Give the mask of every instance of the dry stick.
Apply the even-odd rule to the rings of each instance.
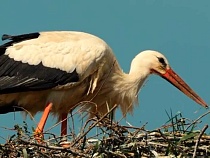
[[[58,139],[63,136],[57,137],[56,134],[50,133],[42,133],[45,135],[51,135],[53,137],[46,140],[45,138],[44,142],[46,143],[52,141],[50,140],[54,140],[58,143],[57,139]]]
[[[196,142],[195,149],[194,148],[193,158],[197,157],[196,156],[196,153],[198,146],[199,143],[201,138],[205,131],[208,127],[208,125],[205,125],[201,131]]]
[[[84,133],[83,134],[83,135],[74,142],[71,146],[72,147],[86,135],[89,131],[93,128],[101,121],[109,114],[119,105],[115,104],[110,110],[111,111],[109,111],[102,117],[96,122],[94,124],[93,123],[91,127],[90,125],[90,128]]]
[[[72,129],[70,126],[69,128],[71,131],[73,140],[75,140],[75,131],[74,120],[73,116],[72,111],[70,111],[70,115],[72,123]]]
[[[5,130],[9,130],[16,131],[16,129],[15,128],[11,128],[0,126],[0,128],[4,129]]]
[[[47,149],[56,150],[60,150],[66,152],[68,152],[74,155],[78,156],[89,157],[87,155],[77,152],[72,151],[72,150],[61,147],[53,146],[46,146],[41,144],[25,141],[27,140],[19,139],[20,141],[26,144],[30,145],[34,145],[38,147],[42,147]]]
[[[185,131],[188,131],[186,130],[190,128],[188,127],[191,127],[193,124],[198,123],[196,122],[205,116],[210,113],[210,110],[208,111],[199,117],[188,126]]]
[[[85,123],[84,125],[80,131],[80,133],[84,133],[84,131],[89,122],[94,121],[98,121],[96,119],[92,118],[90,119],[88,119]]]
[[[68,119],[73,116],[73,115],[77,113],[77,112],[73,114],[71,112],[71,116],[69,116],[65,119],[58,122],[44,131],[45,134],[47,132],[54,128],[60,124],[64,121]],[[68,136],[68,135],[67,134],[67,136]]]
[[[44,151],[38,150],[37,153],[41,154],[39,156],[41,157],[42,156],[46,158],[50,158],[52,157],[48,155],[50,154],[46,155],[45,153],[42,152]],[[28,157],[27,155],[26,157]]]
[[[8,140],[3,137],[1,135],[0,138],[6,141]]]
[[[105,153],[109,154],[113,154],[110,156],[116,156],[120,158],[128,158],[123,154],[111,151],[106,151],[105,149]]]
[[[44,131],[45,132],[47,132],[54,128],[60,124],[64,121],[71,117],[72,116],[68,116],[68,117],[58,122]]]
[[[122,127],[131,129],[135,129],[140,130],[138,129],[145,131],[146,131],[145,128],[145,126],[149,123],[147,122],[141,127],[130,126],[122,125]]]
[[[29,111],[22,107],[17,106],[13,106],[16,107],[23,109],[26,113],[27,111],[27,114],[29,114],[31,118],[34,122],[36,125],[37,127],[38,125],[38,124],[31,113]]]
[[[80,101],[81,107],[81,108],[77,110],[74,114],[75,114],[79,113],[81,118],[80,120],[85,119],[83,118],[87,117],[88,113],[88,109],[84,106],[88,104],[89,104],[90,107],[93,106],[96,108],[97,108],[97,104],[91,101],[82,101],[81,103]],[[84,104],[84,105],[81,104],[85,103]],[[86,114],[83,114],[84,113]]]
[[[159,128],[158,131],[161,135],[169,144],[170,145],[171,145],[175,148],[177,147],[172,143],[170,141],[161,131]],[[177,146],[178,147],[180,148],[181,147]],[[174,152],[174,149],[173,150]],[[175,152],[176,152],[176,151],[175,150]]]
[[[62,120],[58,122],[52,126],[45,130],[45,132],[47,132],[54,128],[60,124],[64,121],[70,118],[71,117],[72,117],[72,113],[70,117],[69,115],[68,117],[63,120]],[[75,114],[74,112],[73,116]],[[78,105],[77,103],[76,105]],[[79,104],[80,104],[80,103],[79,102]],[[75,107],[76,107],[76,106],[75,105]]]

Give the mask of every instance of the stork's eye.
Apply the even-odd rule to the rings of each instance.
[[[166,64],[165,60],[161,57],[157,57],[160,63],[161,63],[165,68],[167,64]]]

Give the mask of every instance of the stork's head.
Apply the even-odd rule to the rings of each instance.
[[[134,69],[140,69],[142,74],[142,70],[146,71],[147,73],[159,75],[160,76],[169,82],[181,91],[186,95],[192,99],[199,104],[207,108],[208,107],[206,103],[187,85],[172,69],[169,65],[169,64],[166,58],[160,53],[156,51],[148,50],[147,50],[138,54],[134,59],[132,63],[132,66],[136,68]]]

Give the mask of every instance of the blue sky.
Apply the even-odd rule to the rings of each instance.
[[[85,1],[80,0],[74,1],[69,1],[65,0],[61,1],[43,1],[39,0],[33,1],[9,1],[2,1],[0,5],[0,18],[1,22],[0,29],[0,35],[5,33],[10,34],[20,34],[40,31],[61,30],[72,30],[88,32],[98,36],[105,40],[112,48],[122,68],[125,72],[129,71],[131,61],[135,55],[141,51],[148,49],[152,49],[162,52],[167,58],[171,66],[209,105],[210,101],[210,72],[209,74],[210,58],[210,0],[203,0],[202,3],[196,0],[187,1],[149,0],[130,0],[126,1],[120,0],[115,0],[97,1],[99,0]],[[142,89],[139,96],[139,100],[140,106],[136,107],[133,116],[128,116],[127,121],[136,126],[141,126],[148,121],[146,128],[153,129],[163,125],[167,120],[167,116],[165,110],[169,111],[171,108],[174,113],[181,111],[184,117],[194,119],[203,114],[206,110],[191,100],[160,77],[156,76],[151,76],[146,84]],[[16,113],[14,119],[14,113],[9,114],[0,115],[0,126],[11,128],[17,123],[21,124],[23,120],[22,114]],[[6,130],[0,129],[0,136],[4,137],[11,133]],[[210,116],[206,116],[200,126],[210,123]],[[27,118],[26,121],[30,126],[34,126],[34,122]],[[56,121],[49,119],[48,128]],[[38,115],[34,118],[38,121],[41,115]],[[59,128],[55,128],[53,131],[59,133]],[[121,116],[117,111],[117,119]]]

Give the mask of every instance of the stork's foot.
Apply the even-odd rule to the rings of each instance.
[[[71,144],[71,143],[67,141],[63,141],[59,144],[64,148],[69,148]]]
[[[46,107],[41,118],[39,123],[35,131],[35,132],[34,136],[37,142],[41,142],[44,138],[43,134],[43,130],[45,125],[50,112],[52,107],[52,103],[49,103]]]

